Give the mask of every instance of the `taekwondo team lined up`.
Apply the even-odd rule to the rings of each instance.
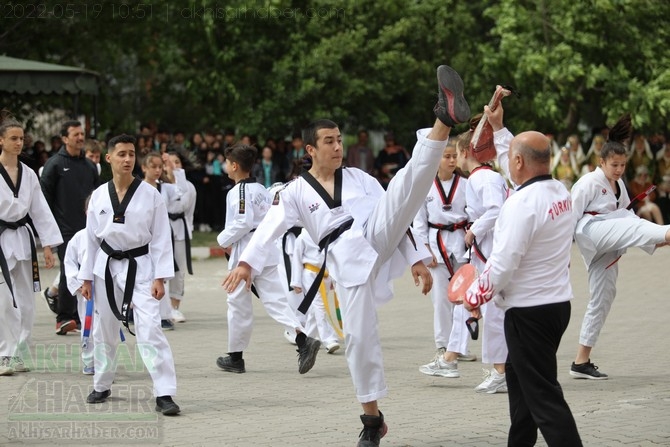
[[[228,192],[225,228],[216,238],[227,254],[229,273],[222,284],[228,296],[228,352],[215,361],[220,370],[245,374],[244,351],[250,343],[253,326],[252,295],[257,295],[266,310],[297,348],[299,374],[310,372],[322,346],[332,355],[342,344],[363,415],[359,446],[377,446],[388,429],[376,402],[387,395],[376,307],[393,298],[392,283],[409,265],[416,284],[432,296],[435,357],[418,370],[425,375],[459,378],[458,361],[476,361],[468,348],[469,335],[464,322],[471,314],[483,319],[482,362],[493,366],[475,392],[507,393],[506,364],[511,367],[506,334],[505,288],[490,296],[468,294],[468,310],[447,300],[447,285],[458,268],[468,262],[487,274],[491,269],[489,259],[497,250],[494,227],[515,184],[507,168],[513,135],[502,126],[502,110],[484,109],[494,128],[498,162],[507,172],[507,181],[486,162],[478,162],[470,148],[474,128],[482,114],[470,120],[470,130],[450,138],[451,128],[471,119],[461,79],[453,69],[442,65],[438,70],[438,97],[433,128],[419,130],[411,161],[397,173],[385,192],[377,180],[357,168],[342,168],[342,137],[338,125],[330,120],[315,120],[302,133],[309,157],[292,181],[267,189],[250,176],[258,153],[254,146],[236,145],[225,149],[225,170],[236,185]],[[134,177],[135,138],[123,134],[109,140],[106,157],[114,178],[94,190],[87,205],[85,227],[70,237],[61,257],[68,291],[78,299],[79,315],[89,315],[83,336],[93,334],[82,353],[83,373],[93,375],[94,387],[86,402],[102,403],[111,395],[116,349],[123,336],[122,325],[135,331],[137,346],[153,381],[156,409],[166,415],[178,415],[176,374],[172,352],[160,322],[186,320],[179,308],[183,297],[185,272],[192,274],[189,242],[192,235],[195,188],[186,179],[179,154],[149,154],[141,162],[144,181]],[[0,313],[0,376],[26,371],[34,313],[33,293],[40,290],[35,238],[42,243],[47,269],[55,265],[52,250],[64,242],[36,175],[18,159],[23,146],[23,127],[5,113],[0,124]],[[626,209],[631,202],[621,181],[626,159],[622,141],[630,135],[630,118],[617,124],[602,152],[601,166],[575,183],[569,205],[575,237],[588,269],[591,298],[582,327],[577,358],[569,370],[574,378],[607,379],[590,360],[590,354],[614,298],[618,259],[627,247],[638,246],[649,252],[670,242],[670,227],[647,222]],[[56,326],[59,334],[73,331],[69,320]],[[573,297],[569,289],[558,301],[567,302]],[[65,132],[82,127],[79,123],[70,122]],[[548,427],[539,427],[550,446]],[[96,166],[81,154],[79,162]],[[536,306],[539,302],[530,302],[516,307]]]

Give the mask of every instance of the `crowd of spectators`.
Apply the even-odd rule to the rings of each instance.
[[[138,162],[150,151],[177,151],[183,156],[188,179],[195,185],[197,192],[195,228],[201,231],[221,231],[225,220],[225,196],[233,184],[224,171],[224,149],[238,142],[258,147],[258,161],[252,172],[257,181],[268,187],[276,183],[290,180],[294,174],[296,162],[306,155],[302,136],[298,132],[290,138],[266,138],[261,144],[254,135],[237,135],[232,131],[205,131],[188,134],[183,130],[171,130],[142,124],[137,135]],[[646,200],[640,202],[635,211],[642,217],[659,223],[670,222],[670,150],[666,150],[666,137],[662,134],[647,136],[638,133],[632,138],[626,172],[626,182],[631,198],[653,185],[658,187]],[[362,128],[357,134],[357,141],[345,148],[344,165],[357,167],[376,177],[384,188],[399,169],[405,166],[411,155],[397,140],[392,131],[384,134],[384,147],[376,148],[371,146],[368,132]],[[600,133],[596,133],[586,147],[578,135],[570,135],[562,145],[551,138],[554,151],[551,173],[569,188],[582,175],[595,169],[599,164],[599,152],[607,137],[607,128]],[[59,136],[52,136],[48,145],[43,141],[34,141],[27,133],[22,161],[37,172],[50,156],[58,152],[64,143]],[[87,148],[96,147],[104,152],[104,143],[89,138]],[[110,176],[103,157],[101,180],[107,181]],[[136,173],[141,176],[139,165]]]

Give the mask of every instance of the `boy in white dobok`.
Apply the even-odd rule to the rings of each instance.
[[[166,415],[174,415],[181,411],[172,398],[176,393],[176,376],[171,349],[160,325],[160,300],[165,297],[164,281],[174,276],[174,268],[169,221],[164,200],[156,188],[132,176],[135,163],[135,137],[120,135],[109,140],[106,158],[112,167],[113,179],[95,190],[89,203],[86,224],[87,235],[86,256],[78,277],[83,281],[82,294],[86,299],[92,299],[92,281],[95,288],[95,311],[93,335],[96,347],[94,354],[94,388],[87,398],[88,404],[102,403],[110,396],[115,374],[115,359],[123,310],[133,303],[133,316],[137,339],[137,347],[153,381],[157,410]]]
[[[246,372],[243,352],[249,345],[253,328],[253,299],[250,287],[252,283],[255,291],[269,315],[283,326],[295,329],[296,333],[295,341],[298,347],[298,368],[300,375],[308,372],[313,366],[321,344],[319,340],[306,336],[304,327],[299,323],[287,300],[287,291],[282,282],[277,266],[281,262],[279,249],[276,244],[271,244],[263,254],[263,264],[258,274],[249,280],[249,288],[241,285],[232,290],[228,290],[228,355],[217,359],[217,366],[227,372],[242,373]],[[227,174],[236,184],[228,193],[226,202],[227,206],[225,229],[217,236],[217,241],[229,254],[229,271],[237,266],[240,254],[244,249],[271,206],[272,198],[266,188],[249,175],[257,157],[257,150],[253,147],[240,144],[227,148],[225,152]]]
[[[40,187],[36,174],[18,158],[22,151],[24,142],[24,132],[21,125],[2,111],[0,118],[0,313],[0,376],[30,371],[21,355],[21,351],[27,351],[31,336],[34,319],[34,292],[40,290],[38,262],[34,235],[29,223],[31,217],[44,249],[44,255],[47,269],[55,265],[52,248],[61,244],[63,240],[55,220]]]
[[[428,293],[433,280],[422,261],[431,257],[423,257],[405,234],[428,192],[452,126],[468,119],[470,110],[463,96],[463,82],[451,67],[442,66],[437,69],[439,97],[435,111],[438,118],[432,128],[418,131],[412,159],[393,178],[385,192],[374,178],[357,168],[342,168],[343,151],[341,134],[337,124],[329,120],[317,120],[303,130],[303,141],[313,163],[311,168],[281,191],[277,200],[243,252],[238,265],[225,280],[224,285],[229,291],[235,290],[243,280],[248,284],[252,275],[260,271],[264,263],[265,251],[284,232],[299,221],[324,251],[329,271],[336,283],[343,317],[347,360],[357,397],[363,408],[361,419],[364,427],[359,437],[359,447],[377,446],[387,429],[376,401],[387,395],[381,347],[378,330],[377,306],[393,297],[390,280],[401,275],[406,263],[410,263],[417,285],[421,276],[424,284],[423,292]],[[306,311],[310,291],[300,310]],[[325,272],[325,262],[320,271]]]

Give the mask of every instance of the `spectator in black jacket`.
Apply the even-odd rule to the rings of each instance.
[[[84,149],[85,139],[84,131],[81,124],[77,121],[66,121],[61,128],[61,136],[64,146],[47,161],[40,179],[41,187],[62,234],[63,242],[58,248],[58,255],[60,262],[60,280],[57,304],[57,314],[56,333],[61,336],[77,328],[78,322],[76,298],[72,296],[68,290],[64,270],[64,258],[68,243],[76,232],[84,228],[86,223],[85,208],[85,200],[99,184],[99,177],[96,165],[85,157]]]

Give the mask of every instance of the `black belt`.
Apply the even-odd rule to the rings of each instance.
[[[179,220],[183,221],[184,229],[185,243],[187,266],[187,270],[189,274],[193,275],[191,256],[191,246],[190,239],[188,233],[188,229],[185,217],[185,213],[181,212],[182,213],[168,213],[169,218],[174,221]]]
[[[436,243],[441,257],[450,275],[450,279],[455,274],[453,266],[449,260],[449,255],[443,240],[441,232],[442,230],[451,232],[455,231],[459,229],[464,229],[468,226],[468,222],[469,221],[465,220],[460,222],[449,224],[440,224],[428,222],[428,227],[440,230],[436,232]]]
[[[116,318],[120,320],[132,335],[136,335],[129,329],[129,313],[137,271],[137,264],[135,257],[143,256],[149,253],[149,244],[129,250],[124,251],[112,249],[104,239],[101,244],[101,248],[108,256],[105,271],[105,284],[109,305]],[[117,307],[114,292],[114,283],[111,275],[110,264],[111,259],[120,260],[125,259],[129,260],[127,275],[123,295],[122,309],[126,308],[124,316]]]
[[[455,231],[459,229],[463,229],[467,228],[468,224],[467,220],[459,222],[450,224],[440,224],[428,222],[428,226],[431,228],[435,228],[441,230],[445,230],[451,232]]]
[[[34,237],[31,229],[29,227],[28,230],[31,247],[31,256],[33,275],[33,286],[35,292],[41,290],[40,283],[39,270],[36,247]],[[9,288],[13,302],[13,307],[17,308],[15,297],[7,261],[1,246],[0,244],[0,268],[2,268],[3,277]],[[6,229],[16,230],[23,226],[29,226],[31,222],[30,217],[27,215],[15,222],[8,222],[0,220],[0,236]]]
[[[324,257],[322,265],[314,281],[305,295],[305,296],[298,308],[301,313],[306,314],[317,293],[325,273],[328,248],[329,244],[333,242],[346,231],[350,229],[353,223],[353,219],[350,219],[339,226],[318,242],[320,250],[324,252]]]

